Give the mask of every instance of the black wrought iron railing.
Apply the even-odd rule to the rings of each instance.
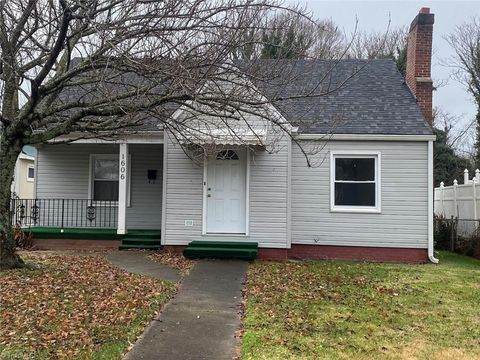
[[[89,199],[26,199],[12,198],[12,224],[16,225],[25,226],[57,227],[62,228],[83,228],[87,227],[98,228],[117,228],[118,206],[117,201],[96,201]]]

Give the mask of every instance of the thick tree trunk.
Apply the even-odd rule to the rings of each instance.
[[[4,134],[0,134],[0,145],[0,269],[7,269],[21,267],[25,264],[15,251],[16,247],[12,226],[11,205],[11,186],[13,179],[15,166],[17,158],[21,150],[21,144],[12,142],[5,139]]]
[[[25,264],[16,253],[16,245],[12,228],[11,199],[11,187],[14,175],[16,161],[23,147],[23,138],[24,132],[20,127],[16,128],[12,128],[12,124],[18,112],[18,78],[14,70],[16,66],[15,58],[8,52],[3,52],[4,62],[11,65],[3,68],[4,89],[2,103],[2,118],[7,121],[0,124],[0,232],[0,269],[5,269],[21,267]]]

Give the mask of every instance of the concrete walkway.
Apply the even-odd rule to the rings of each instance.
[[[180,272],[170,267],[151,260],[147,258],[149,252],[129,251],[118,251],[107,255],[107,258],[112,264],[131,273],[149,276],[156,279],[172,281],[173,282],[177,282],[181,280]]]
[[[236,343],[234,336],[240,325],[239,308],[242,298],[241,290],[248,263],[240,261],[229,261],[201,260],[196,263],[189,275],[183,282],[175,298],[168,303],[158,318],[152,322],[130,352],[125,356],[124,360],[143,360],[166,359],[170,360],[207,359],[211,360],[224,359],[232,360]]]

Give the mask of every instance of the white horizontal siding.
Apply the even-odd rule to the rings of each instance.
[[[317,167],[307,168],[305,158],[298,146],[293,145],[292,154],[292,244],[317,244],[330,245],[427,248],[428,209],[427,196],[427,142],[373,142],[331,141],[317,154],[311,155],[313,162],[322,164]],[[329,151],[364,151],[381,152],[381,213],[342,213],[330,211],[330,163]],[[302,142],[302,147],[311,153],[322,146],[311,142]]]
[[[164,244],[171,245],[184,245],[194,240],[258,241],[260,246],[283,248],[287,246],[287,187],[288,155],[286,138],[281,140],[284,146],[280,146],[277,152],[270,154],[262,150],[250,153],[249,236],[207,235],[202,235],[203,187],[203,165],[197,164],[186,156],[178,143],[167,135],[165,139],[168,147],[167,153],[166,206],[166,218]],[[185,226],[185,220],[193,220],[193,226]]]
[[[187,157],[178,143],[171,139],[168,132],[165,132],[165,145],[167,148],[166,187],[165,199],[166,203],[165,226],[162,244],[173,245],[185,245],[201,236],[202,230],[202,207],[203,185],[203,169],[204,168]],[[185,226],[185,220],[193,220],[193,226]]]
[[[43,146],[39,148],[37,160],[38,171],[36,187],[36,198],[41,199],[86,199],[90,198],[89,189],[89,163],[91,154],[118,154],[118,145],[98,144],[72,144],[70,145],[55,145]],[[127,209],[127,228],[148,229],[161,229],[163,145],[130,145],[129,149],[131,156],[131,188],[130,205]],[[147,169],[157,169],[157,181],[149,183],[147,177]]]
[[[288,189],[288,146],[281,146],[277,152],[271,153],[260,151],[251,154],[250,171],[250,233],[252,240],[258,241],[261,246],[276,247],[287,247],[287,209],[288,203],[287,199]],[[286,144],[290,139],[285,138],[281,141]]]
[[[130,207],[128,207],[126,212],[127,228],[148,229],[161,229],[162,209],[163,163],[163,145],[129,145],[129,151],[132,157],[131,164],[131,188]],[[147,174],[148,169],[157,170],[157,177],[155,181],[148,181]]]

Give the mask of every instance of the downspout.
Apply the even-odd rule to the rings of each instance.
[[[433,217],[434,213],[434,193],[433,164],[433,142],[431,139],[428,143],[428,198],[428,258],[432,263],[436,264],[440,261],[434,256],[434,221]]]

